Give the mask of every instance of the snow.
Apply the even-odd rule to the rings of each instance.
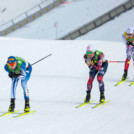
[[[107,12],[121,4],[127,1],[128,0],[107,0],[109,1],[101,0],[93,0],[95,1],[87,0],[71,0],[69,2],[71,3],[67,4],[64,4],[50,12],[39,18],[33,22],[28,24],[22,28],[7,35],[9,37],[29,38],[36,39],[47,39],[49,40],[59,38],[63,36],[88,23],[91,21]],[[56,27],[54,27],[54,23],[55,24],[57,23]]]
[[[53,55],[42,61],[38,63],[33,66],[33,71],[30,79],[28,85],[30,92],[30,96],[31,110],[37,110],[37,112],[32,114],[17,118],[12,117],[17,114],[6,116],[0,118],[0,134],[35,134],[39,133],[40,134],[44,133],[51,134],[85,134],[89,133],[96,134],[105,134],[103,133],[112,134],[130,134],[134,133],[134,127],[133,129],[134,119],[134,107],[133,109],[134,99],[133,95],[134,93],[133,86],[131,87],[128,86],[132,79],[134,74],[132,60],[129,69],[129,80],[119,86],[113,86],[121,79],[122,73],[123,75],[124,64],[120,63],[109,63],[108,70],[104,77],[105,87],[105,92],[106,100],[110,100],[109,103],[95,109],[92,109],[92,107],[99,102],[99,94],[98,83],[95,77],[92,91],[91,100],[94,100],[94,103],[77,109],[75,107],[83,102],[86,95],[86,86],[89,75],[89,70],[85,63],[84,64],[83,55],[85,54],[86,48],[88,44],[94,44],[96,49],[104,52],[105,56],[109,61],[116,60],[125,60],[126,56],[125,51],[125,45],[120,42],[91,41],[87,40],[79,41],[78,40],[72,41],[55,41],[35,40],[8,38],[0,38],[0,46],[1,62],[0,66],[1,70],[1,74],[0,81],[1,81],[0,88],[1,93],[0,96],[0,114],[2,114],[8,110],[10,99],[10,91],[11,81],[8,76],[6,72],[3,68],[6,63],[8,56],[12,55],[19,56],[25,59],[31,63],[33,63],[47,55],[51,53]],[[24,106],[24,102],[22,89],[19,82],[17,89],[16,104],[16,110],[21,110],[23,113]]]
[[[5,1],[1,0],[0,1],[0,19],[1,17],[0,21],[0,25],[8,21],[9,21],[14,18],[25,12],[35,6],[39,4],[40,2],[41,4],[41,0],[3,0]]]
[[[30,98],[31,110],[37,110],[37,112],[32,114],[17,118],[12,117],[17,114],[7,116],[0,118],[0,134],[35,134],[39,133],[56,134],[85,134],[89,133],[96,134],[130,134],[134,133],[133,123],[134,125],[134,107],[133,109],[134,99],[133,95],[134,93],[133,86],[129,87],[128,85],[132,80],[134,75],[133,62],[131,62],[128,74],[129,80],[117,87],[113,86],[121,79],[125,65],[121,63],[109,63],[108,70],[104,77],[105,87],[106,91],[105,92],[106,99],[111,101],[107,104],[92,110],[92,107],[99,102],[99,94],[98,83],[95,77],[91,96],[91,100],[94,100],[94,103],[77,109],[75,107],[82,103],[84,101],[86,94],[86,86],[89,75],[89,69],[85,64],[83,58],[88,44],[94,44],[97,50],[103,51],[106,59],[110,61],[115,60],[125,60],[126,56],[125,51],[125,45],[121,42],[116,42],[121,40],[121,35],[128,26],[133,25],[133,18],[131,15],[134,9],[131,10],[123,14],[111,21],[92,31],[88,34],[74,41],[63,41],[37,40],[38,39],[56,39],[56,30],[53,25],[58,21],[58,37],[69,32],[95,18],[110,9],[126,1],[127,0],[117,0],[119,1],[111,0],[108,1],[100,0],[89,1],[85,0],[72,0],[70,4],[65,4],[48,13],[44,16],[7,36],[13,38],[0,38],[0,46],[1,62],[0,66],[1,70],[0,85],[0,114],[7,112],[10,102],[10,95],[11,81],[8,76],[8,75],[4,69],[8,56],[13,55],[22,57],[31,63],[33,63],[51,53],[53,55],[34,65],[32,75],[28,83],[28,87],[30,91]],[[24,111],[24,102],[22,89],[19,82],[17,89],[16,104],[16,110],[21,110],[20,113]],[[7,6],[7,0],[5,0],[1,6],[0,4],[0,10],[4,12],[0,14],[1,20],[4,22],[9,16],[5,16],[7,11],[2,9]],[[28,2],[30,3],[28,8],[24,6],[28,9],[32,4],[35,5],[39,2],[35,0],[23,1],[21,4]],[[32,38],[30,39],[17,39],[13,37],[26,38]],[[8,9],[12,7],[8,0]],[[22,10],[18,4],[16,7],[22,12]],[[94,40],[108,40],[106,41],[96,41]],[[15,9],[14,13],[19,10]],[[97,3],[96,8],[94,3]],[[5,2],[6,6],[3,6]]]
[[[118,17],[117,17],[114,19],[95,29],[82,36],[76,39],[79,40],[100,40],[104,41],[102,40],[109,41],[122,41],[122,39],[121,35],[125,32],[128,27],[133,26],[134,26],[134,17],[132,17],[133,13],[134,13],[134,9],[132,9],[122,14]]]

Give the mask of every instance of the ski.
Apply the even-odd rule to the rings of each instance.
[[[130,83],[129,86],[130,86],[134,85],[134,81]]]
[[[115,86],[117,86],[126,81],[127,80],[129,79],[127,78],[124,80],[122,80],[118,82]]]
[[[1,115],[0,116],[1,117],[8,115],[19,112],[20,110],[12,112],[7,112]]]
[[[101,102],[93,107],[91,108],[96,108],[105,104],[109,102],[110,101],[106,101],[102,103]]]
[[[14,116],[14,118],[22,116],[36,112],[36,110],[33,111],[27,112],[25,112],[20,114],[16,116]]]
[[[91,101],[87,103],[85,102],[81,104],[76,107],[77,108],[84,106],[88,104],[90,104],[95,101]]]

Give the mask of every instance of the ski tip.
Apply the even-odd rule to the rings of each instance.
[[[127,86],[131,86],[134,85],[134,82],[132,82]]]
[[[25,112],[20,114],[16,116],[14,116],[14,118],[22,116],[36,112],[36,110],[33,111],[27,112]]]
[[[111,101],[108,101],[110,100],[106,101],[102,103],[101,102],[96,105],[93,107],[92,106],[93,109],[105,104]]]
[[[87,103],[85,102],[75,107],[76,108],[78,108],[91,103],[95,101],[91,101]]]
[[[17,110],[13,112],[9,112],[9,111],[1,115],[0,116],[1,117],[12,114],[19,112],[21,110]]]

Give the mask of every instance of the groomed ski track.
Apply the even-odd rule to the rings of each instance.
[[[9,79],[7,74],[4,70],[4,66],[9,55],[13,55],[22,57],[31,63],[33,63],[46,55],[51,54],[53,55],[48,58],[33,66],[33,71],[30,79],[28,85],[30,92],[30,96],[31,110],[37,110],[37,113],[31,114],[17,118],[13,118],[14,115],[11,115],[0,118],[0,133],[3,134],[41,134],[45,133],[50,134],[85,134],[89,133],[94,134],[130,134],[134,133],[134,127],[133,129],[134,119],[134,86],[128,86],[132,80],[134,73],[133,63],[131,60],[128,76],[129,74],[129,80],[125,82],[118,86],[114,86],[121,78],[123,73],[124,65],[123,63],[109,63],[108,69],[104,78],[106,93],[105,91],[106,100],[109,100],[110,102],[95,109],[91,108],[99,102],[99,94],[98,83],[96,77],[93,86],[91,98],[94,102],[92,104],[84,106],[80,108],[74,108],[83,102],[86,94],[86,86],[89,75],[88,74],[89,70],[85,63],[84,64],[83,56],[86,50],[87,44],[94,44],[97,50],[103,51],[106,59],[111,60],[125,60],[126,56],[125,51],[125,45],[120,42],[89,41],[54,41],[32,40],[12,39],[4,38],[0,38],[0,45],[1,47],[0,52],[1,56],[0,69],[1,74],[0,81],[0,114],[7,112],[9,106],[10,98],[10,92],[11,80]],[[22,89],[19,82],[16,93],[16,110],[22,110],[19,112],[23,112],[24,106],[24,102]]]

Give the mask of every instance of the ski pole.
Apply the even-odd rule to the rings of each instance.
[[[27,67],[26,69],[30,67],[31,66],[32,66],[37,63],[48,57],[52,55],[53,54],[50,54],[37,61]]]
[[[124,63],[126,61],[106,61],[109,63]],[[84,60],[89,61],[87,59]],[[91,62],[93,62],[92,60]],[[104,60],[103,62],[105,62]],[[96,62],[97,64],[97,61]]]
[[[124,63],[126,61],[107,61],[110,63]]]

